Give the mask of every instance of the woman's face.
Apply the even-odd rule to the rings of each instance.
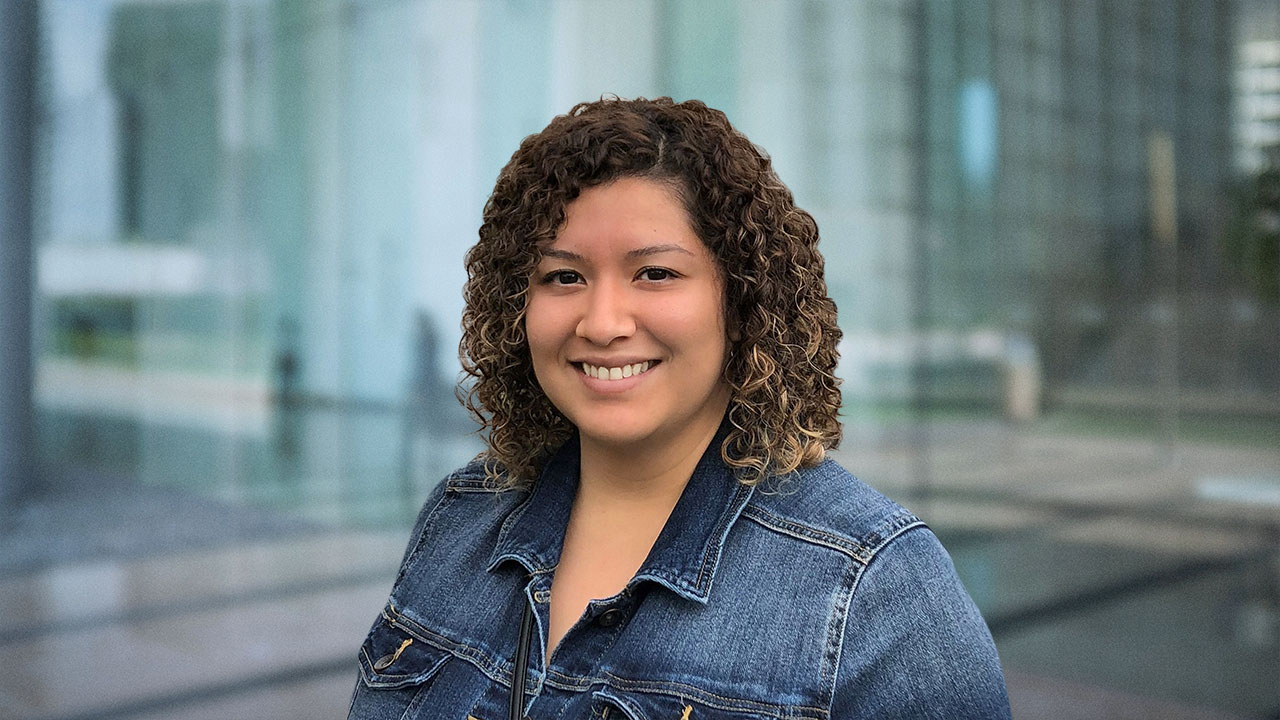
[[[687,433],[710,434],[719,425],[731,393],[722,375],[728,345],[722,300],[723,290],[715,259],[694,232],[682,203],[667,186],[651,180],[624,177],[608,184],[587,188],[566,209],[566,220],[553,243],[542,249],[542,258],[531,280],[525,321],[532,362],[538,382],[553,404],[578,428],[583,441],[619,447],[670,443]]]

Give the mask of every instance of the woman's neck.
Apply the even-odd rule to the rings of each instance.
[[[668,441],[632,447],[619,447],[594,442],[589,438],[580,438],[580,481],[576,503],[596,507],[612,505],[635,508],[645,505],[665,505],[668,511],[675,505],[703,454],[720,427],[717,423],[683,432]]]

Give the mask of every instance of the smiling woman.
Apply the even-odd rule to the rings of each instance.
[[[777,178],[767,157],[715,111],[697,102],[662,99],[583,103],[524,141],[498,179],[468,265],[462,358],[474,382],[466,403],[487,430],[487,452],[444,480],[424,505],[386,607],[362,648],[351,718],[734,718],[1009,717],[1008,701],[991,636],[936,538],[918,518],[852,477],[825,454],[839,442],[835,307],[827,296],[816,225]]]

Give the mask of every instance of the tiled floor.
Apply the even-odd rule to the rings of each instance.
[[[301,420],[291,465],[282,462],[272,440],[200,438],[182,432],[172,445],[188,445],[187,464],[167,449],[141,481],[67,482],[71,492],[9,511],[0,531],[0,718],[32,720],[251,718],[342,718],[354,680],[354,651],[388,591],[415,506],[428,486],[386,458],[400,458],[397,420],[372,414],[340,417],[318,412]],[[1018,718],[1256,718],[1280,716],[1280,506],[1201,497],[1198,488],[1206,477],[1273,478],[1280,476],[1280,442],[1273,446],[1182,443],[1175,464],[1153,442],[969,421],[932,425],[923,455],[912,431],[852,426],[838,459],[870,482],[908,503],[938,530],[997,636]],[[181,477],[166,485],[163,471],[180,475],[191,459],[234,458],[205,486]],[[418,470],[430,477],[470,448],[440,448]],[[366,440],[336,451],[325,443],[351,433]],[[912,479],[929,477],[928,497]],[[154,442],[164,441],[163,429],[148,429]]]

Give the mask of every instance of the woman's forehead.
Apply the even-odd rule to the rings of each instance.
[[[565,219],[552,239],[537,246],[543,257],[558,257],[564,259],[583,259],[591,254],[604,253],[625,256],[632,259],[670,254],[700,257],[706,254],[706,248],[694,228],[682,201],[666,184],[639,178],[623,178],[607,184],[588,188],[566,206]]]

